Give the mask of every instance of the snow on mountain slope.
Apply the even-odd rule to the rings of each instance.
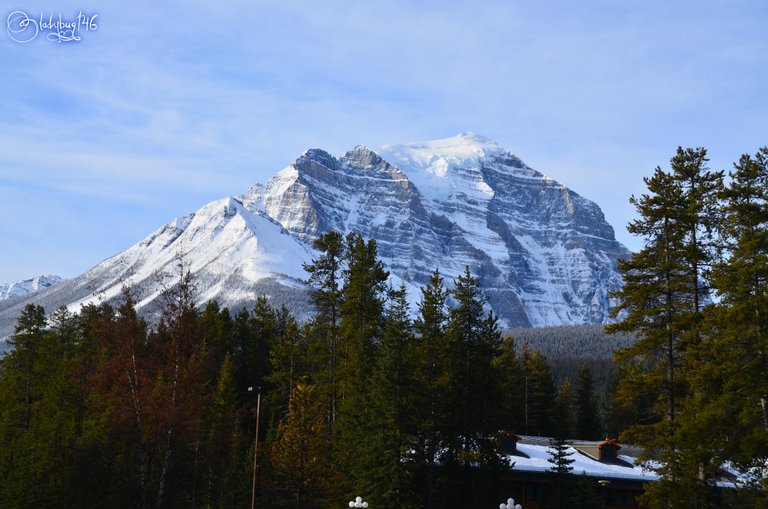
[[[0,301],[24,296],[37,291],[57,285],[63,281],[61,277],[54,275],[42,275],[22,281],[0,284]]]
[[[238,196],[218,200],[185,217],[175,219],[129,249],[105,261],[79,277],[40,293],[36,298],[49,310],[64,304],[75,310],[84,303],[117,297],[123,285],[130,284],[142,309],[151,315],[162,289],[177,279],[179,262],[193,273],[200,305],[213,298],[229,308],[246,305],[262,292],[302,316],[309,310],[302,266],[316,256],[311,243],[326,231],[356,232],[377,241],[380,256],[395,283],[406,282],[411,302],[418,300],[419,288],[437,267],[449,285],[468,265],[503,326],[533,326],[605,322],[610,308],[609,291],[622,285],[616,262],[630,253],[614,239],[614,232],[597,205],[534,170],[493,141],[472,132],[445,139],[385,146],[377,153],[361,145],[337,158],[320,149],[310,149],[267,181]],[[25,299],[11,307],[0,305],[0,329],[7,328]]]
[[[621,285],[615,261],[629,252],[617,242],[599,207],[534,170],[489,139],[470,132],[447,139],[385,146],[377,154],[361,145],[337,159],[320,149],[309,150],[262,186],[256,186],[241,197],[249,210],[263,210],[307,245],[326,230],[355,231],[378,241],[380,255],[389,270],[415,288],[427,282],[430,273],[437,267],[450,281],[468,266],[478,276],[492,306],[507,325],[538,325],[605,322],[610,306],[608,291]]]
[[[131,248],[99,264],[84,275],[94,289],[89,294],[68,304],[71,310],[77,310],[82,305],[102,299],[110,300],[118,296],[125,284],[135,290],[139,308],[152,307],[164,289],[178,280],[181,266],[193,274],[198,290],[197,299],[201,304],[216,298],[222,305],[236,306],[253,300],[259,293],[260,283],[277,284],[304,291],[300,279],[303,275],[302,264],[311,261],[310,252],[273,221],[261,214],[248,212],[238,199],[230,197],[209,203],[193,214],[173,220]]]

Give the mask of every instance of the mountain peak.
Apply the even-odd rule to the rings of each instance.
[[[380,156],[366,146],[362,145],[356,145],[353,150],[347,152],[341,159],[342,161],[353,162],[365,168],[379,165],[382,160]]]
[[[0,304],[0,337],[11,332],[15,320],[25,303],[38,301],[50,310],[65,305],[76,311],[82,303],[118,299],[123,284],[133,284],[141,311],[151,317],[161,296],[163,280],[182,258],[200,284],[197,299],[202,305],[213,298],[232,310],[250,306],[255,295],[267,294],[276,306],[285,304],[303,319],[309,317],[309,289],[301,282],[306,275],[302,267],[316,256],[312,242],[326,231],[355,232],[376,241],[379,258],[392,275],[392,284],[406,283],[411,304],[418,302],[419,286],[427,283],[436,267],[448,282],[469,267],[504,327],[604,322],[611,306],[610,292],[621,286],[616,260],[629,256],[627,250],[615,241],[613,230],[596,204],[547,179],[487,137],[469,131],[445,139],[384,146],[378,154],[360,145],[338,158],[321,149],[309,149],[262,185],[258,185],[236,198],[229,197],[209,203],[193,213],[167,224],[134,246],[54,289]]]
[[[489,138],[473,132],[466,132],[452,137],[420,142],[413,142],[402,144],[390,144],[382,146],[379,154],[385,159],[404,170],[424,170],[438,176],[446,176],[449,170],[456,167],[467,168],[478,167],[480,159],[506,154],[507,151]]]

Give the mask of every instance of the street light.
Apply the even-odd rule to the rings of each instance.
[[[253,464],[252,493],[252,498],[251,509],[255,508],[256,479],[257,466],[258,450],[259,426],[260,401],[261,393],[261,387],[256,387],[257,397],[256,422],[255,435],[255,440]],[[248,392],[254,392],[254,387],[249,385]]]
[[[499,509],[522,509],[522,506],[519,504],[515,504],[515,502],[513,498],[509,498],[506,503],[502,503],[499,505]]]
[[[361,496],[357,496],[355,500],[349,502],[349,507],[352,508],[368,508],[368,503],[363,501]]]
[[[600,486],[601,486],[602,490],[603,507],[606,507],[607,503],[606,498],[606,487],[611,484],[610,480],[601,479],[597,481]]]

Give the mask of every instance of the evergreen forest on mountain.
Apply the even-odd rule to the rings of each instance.
[[[313,318],[300,324],[285,307],[275,308],[261,295],[250,308],[234,311],[212,302],[198,308],[194,277],[180,261],[176,284],[164,291],[161,320],[151,324],[138,314],[131,287],[125,287],[119,303],[88,304],[75,313],[29,304],[18,319],[10,350],[0,361],[0,507],[211,508],[257,507],[306,509],[339,507],[363,493],[372,508],[492,508],[507,496],[498,479],[510,467],[498,445],[508,433],[581,440],[617,439],[644,449],[643,460],[661,479],[647,484],[641,505],[653,508],[768,507],[768,147],[740,158],[729,173],[709,170],[705,148],[678,149],[667,170],[658,167],[645,181],[646,193],[630,199],[638,211],[629,231],[643,239],[644,248],[618,264],[626,284],[615,295],[614,322],[608,325],[502,331],[469,268],[452,282],[435,270],[412,310],[404,287],[392,288],[374,242],[355,233],[327,232],[313,243],[319,256],[304,266],[312,290]],[[724,464],[743,472],[746,481],[724,495],[717,485]],[[571,493],[567,507],[592,507]]]

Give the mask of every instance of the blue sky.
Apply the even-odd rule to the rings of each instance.
[[[741,154],[768,144],[768,1],[750,1],[436,1],[257,1],[111,2],[18,0],[2,4],[1,20],[20,9],[33,17],[61,12],[63,19],[98,13],[97,28],[75,43],[53,43],[41,35],[25,45],[14,42],[3,29],[0,35],[0,283],[48,272],[71,278],[138,241],[165,222],[223,196],[237,194],[274,174],[310,147],[320,147],[338,155],[360,143],[374,148],[390,143],[439,138],[473,130],[494,139],[530,165],[600,204],[621,241],[634,250],[641,245],[624,231],[634,214],[628,196],[644,192],[642,179],[658,165],[666,166],[678,145],[708,147],[712,169],[728,169]]]

